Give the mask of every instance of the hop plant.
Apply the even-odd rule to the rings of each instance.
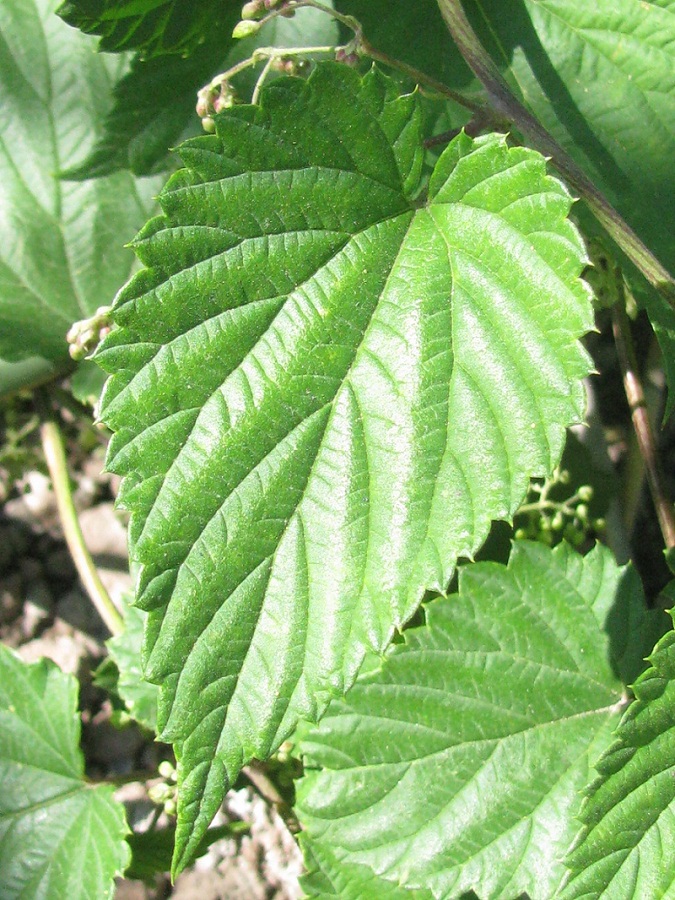
[[[594,518],[590,512],[589,505],[594,495],[593,487],[588,484],[583,484],[567,498],[555,499],[551,493],[557,494],[571,482],[569,470],[557,468],[549,479],[532,484],[526,501],[519,509],[514,516],[515,532],[514,536],[518,540],[535,540],[552,547],[563,538],[578,548],[591,538],[604,532],[606,524],[603,518]]]

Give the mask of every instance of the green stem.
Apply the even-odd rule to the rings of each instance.
[[[517,126],[533,147],[550,159],[558,171],[577,194],[584,200],[595,217],[626,255],[642,273],[650,284],[675,308],[675,281],[671,275],[651,252],[576,163],[514,95],[503,77],[473,30],[465,14],[460,0],[437,0],[442,15],[456,45],[466,62],[483,85],[496,111]]]
[[[60,520],[68,547],[80,578],[92,602],[105,624],[113,635],[120,633],[123,627],[123,619],[111,600],[86,547],[74,504],[62,433],[45,396],[38,398],[38,403],[41,408],[42,420],[40,431],[43,450],[51,478]]]

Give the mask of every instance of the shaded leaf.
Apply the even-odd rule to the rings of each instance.
[[[124,630],[119,634],[109,639],[106,643],[111,659],[117,665],[118,673],[115,689],[133,718],[148,729],[156,731],[158,687],[144,679],[141,661],[142,636],[147,614],[135,607],[126,607],[124,618]]]
[[[100,131],[114,80],[123,72],[124,60],[106,61],[92,53],[92,41],[69,28],[53,14],[54,3],[49,0],[7,0],[0,5],[0,93],[2,97],[0,152],[0,356],[12,362],[38,357],[44,360],[43,370],[71,366],[65,336],[72,322],[88,317],[99,306],[109,301],[132,271],[133,255],[124,245],[152,209],[146,198],[153,186],[141,187],[127,173],[89,184],[64,184],[53,178],[56,170],[87,153]],[[6,385],[16,372],[4,371]]]
[[[134,833],[128,836],[127,841],[131,850],[131,860],[124,873],[126,878],[144,881],[155,887],[155,876],[159,873],[169,872],[175,839],[175,826],[139,833]],[[227,837],[234,837],[243,830],[248,830],[246,823],[232,823],[208,829],[195,854],[196,859],[205,854],[213,843]]]
[[[283,78],[265,90],[261,108],[237,107],[217,118],[218,135],[189,141],[180,151],[187,168],[174,176],[160,198],[165,215],[149,222],[134,244],[146,267],[119,295],[114,314],[118,327],[105,341],[97,360],[113,376],[103,396],[102,417],[114,431],[107,464],[125,477],[120,499],[131,511],[131,553],[142,568],[137,603],[149,611],[145,645],[146,676],[161,685],[158,723],[161,739],[174,742],[180,762],[177,867],[187,859],[245,759],[267,757],[304,717],[315,716],[353,681],[367,648],[382,649],[418,606],[425,590],[446,587],[458,556],[475,553],[494,518],[508,518],[520,503],[532,475],[548,472],[561,456],[565,425],[584,414],[583,379],[590,364],[576,339],[593,324],[588,292],[577,276],[585,260],[582,241],[567,219],[570,198],[560,183],[546,175],[544,158],[493,135],[475,142],[462,135],[441,157],[431,178],[428,203],[417,203],[423,154],[416,95],[398,97],[395,85],[373,70],[363,79],[345,67],[323,63],[307,82]]]
[[[183,54],[190,52],[200,45],[211,30],[219,27],[224,17],[231,15],[231,8],[243,5],[236,0],[147,0],[67,0],[58,9],[58,13],[68,24],[80,29],[86,33],[100,36],[99,48],[105,51],[140,50],[147,57],[168,53]]]
[[[232,30],[241,13],[241,4],[234,3],[220,26],[211,29],[198,50],[189,56],[163,56],[147,60],[136,57],[131,64],[131,69],[114,88],[115,103],[106,121],[104,134],[88,157],[77,167],[62,173],[63,177],[77,180],[104,175],[126,167],[137,175],[146,175],[170,167],[169,149],[191,130],[195,134],[203,131],[195,109],[197,91],[217,74],[250,55],[256,46],[306,46],[335,43],[337,28],[330,17],[313,9],[299,10],[293,19],[279,18],[265,25],[255,37],[235,42],[230,50]]]
[[[127,831],[123,806],[114,800],[112,786],[92,786],[84,780],[84,761],[79,748],[80,726],[77,708],[77,681],[46,660],[27,665],[0,644],[0,847],[1,895],[4,900],[38,898],[67,898],[74,900],[112,897],[114,876],[122,873],[130,855],[124,838]]]
[[[297,743],[310,771],[298,785],[297,811],[312,853],[329,854],[351,866],[355,864],[405,888],[426,889],[447,900],[472,889],[484,900],[511,900],[524,892],[534,900],[550,900],[565,872],[561,861],[577,830],[574,814],[594,761],[608,743],[618,719],[623,686],[616,673],[624,654],[628,619],[646,615],[641,587],[629,568],[617,567],[610,552],[600,544],[584,558],[564,543],[552,550],[534,542],[515,542],[508,567],[493,563],[474,563],[460,569],[458,594],[426,606],[427,625],[404,633],[405,643],[394,647],[383,661],[373,660],[344,700],[332,701],[319,727],[301,728]],[[358,900],[361,894],[344,890],[341,900]]]
[[[675,896],[675,632],[671,631],[659,642],[650,658],[651,666],[634,685],[635,700],[628,709],[619,727],[615,741],[596,765],[599,775],[591,785],[580,816],[584,826],[575,846],[566,861],[572,875],[560,895],[561,899],[610,897],[614,900],[630,900],[641,897],[658,899]]]

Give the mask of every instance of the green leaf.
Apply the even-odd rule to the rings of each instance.
[[[657,645],[650,659],[651,666],[634,685],[635,700],[628,709],[619,727],[615,741],[596,765],[599,775],[590,787],[580,813],[584,828],[566,861],[571,871],[571,878],[560,895],[561,899],[610,897],[614,900],[630,900],[642,897],[658,900],[675,897],[675,632],[670,631]]]
[[[70,391],[76,400],[93,408],[98,403],[104,386],[105,376],[101,369],[93,361],[85,359],[80,364],[70,380]]]
[[[40,357],[30,357],[17,362],[10,362],[0,359],[0,399],[26,386],[37,385],[51,380],[58,375],[61,370],[59,366]]]
[[[393,13],[391,0],[338,0],[337,5],[339,11],[353,16],[362,24],[366,37],[373,46],[397,60],[402,61],[458,89],[476,91],[480,86],[455,45],[443,20],[436,0],[418,0],[414,3],[397,3]],[[349,39],[353,35],[345,29],[344,39]]]
[[[235,42],[230,50],[232,30],[241,13],[241,4],[235,4],[229,9],[229,15],[218,28],[210,29],[208,36],[195,53],[187,57],[164,56],[148,60],[135,57],[129,71],[115,87],[115,103],[105,123],[105,132],[89,156],[79,166],[62,173],[63,177],[79,180],[108,174],[119,169],[128,168],[137,175],[146,175],[169,168],[168,150],[191,129],[194,134],[203,130],[195,109],[197,91],[215,76],[251,54],[256,46],[298,47],[336,43],[337,31],[334,20],[322,12],[308,8],[299,10],[292,19],[280,17],[265,25],[254,38]]]
[[[394,646],[383,661],[373,660],[344,700],[332,702],[319,727],[301,729],[297,744],[311,770],[298,785],[297,811],[313,853],[331,852],[337,860],[370,868],[376,875],[407,888],[429,889],[435,897],[454,898],[472,888],[484,900],[510,900],[524,892],[534,900],[550,900],[565,872],[561,861],[577,830],[573,814],[594,760],[608,743],[618,719],[623,687],[617,673],[625,653],[626,620],[645,611],[641,587],[629,570],[616,565],[610,552],[600,544],[584,558],[563,543],[553,550],[536,543],[515,542],[508,566],[486,562],[461,567],[458,594],[426,606],[427,626],[404,632],[405,644]],[[341,900],[359,900],[359,893],[343,892]]]
[[[502,0],[474,0],[476,26],[484,18],[482,33],[491,52],[539,120],[581,166],[663,264],[675,273],[675,205],[672,201],[672,188],[675,178],[675,0],[604,0],[592,4],[571,0],[525,0],[521,3],[510,3],[507,16]],[[664,354],[669,386],[669,411],[675,401],[675,312],[662,297],[649,290],[643,300]]]
[[[80,29],[86,33],[100,35],[99,49],[105,51],[139,50],[147,57],[170,53],[185,54],[195,50],[212,30],[220,26],[225,17],[229,17],[233,7],[242,6],[239,0],[152,0],[67,0],[58,8],[58,13],[68,24]]]
[[[154,887],[156,883],[155,876],[159,873],[167,872],[170,868],[175,839],[175,827],[170,826],[162,829],[130,834],[127,839],[131,852],[131,860],[124,873],[126,878],[145,881]],[[197,858],[205,854],[213,843],[224,838],[236,836],[249,826],[245,823],[229,823],[208,830],[195,854]]]
[[[2,877],[0,892],[3,900],[39,898],[68,898],[73,900],[112,897],[114,876],[122,872],[129,859],[129,851],[124,838],[127,830],[123,806],[113,799],[113,786],[92,786],[84,780],[84,761],[79,748],[80,726],[77,708],[77,681],[46,660],[28,666],[4,646],[0,646],[0,870]]]
[[[581,239],[567,219],[571,199],[561,184],[546,174],[544,158],[493,134],[474,143],[463,134],[442,156],[430,181],[428,202],[418,198],[423,152],[416,95],[399,97],[394,84],[374,70],[362,80],[347,67],[323,63],[307,82],[282,78],[265,90],[261,108],[237,107],[217,118],[218,134],[190,141],[180,150],[187,167],[172,178],[160,199],[165,215],[148,223],[134,245],[146,267],[120,294],[113,314],[118,327],[105,341],[97,360],[113,376],[103,396],[102,417],[116,433],[110,444],[108,467],[126,477],[119,498],[131,511],[131,555],[142,567],[137,602],[149,612],[145,646],[146,676],[161,685],[158,725],[162,740],[175,742],[180,764],[177,867],[187,859],[243,762],[265,757],[293,730],[298,718],[318,716],[328,700],[351,685],[367,648],[382,649],[418,606],[426,589],[444,589],[459,555],[472,555],[486,537],[492,518],[508,518],[521,502],[531,475],[546,473],[560,459],[566,423],[581,419],[589,360],[576,339],[593,325],[589,295],[577,276],[585,260]]]
[[[368,866],[342,862],[335,857],[330,848],[321,844],[314,844],[301,834],[299,839],[303,852],[307,873],[300,879],[300,883],[307,897],[313,900],[327,900],[327,898],[338,898],[344,900],[349,897],[372,898],[379,900],[434,900],[433,894],[427,890],[409,890],[377,876]]]
[[[141,652],[143,632],[147,614],[135,607],[127,607],[124,618],[124,628],[121,633],[109,639],[106,643],[112,661],[116,664],[118,671],[116,690],[133,718],[151,731],[156,731],[158,688],[144,679],[141,662]]]
[[[89,316],[99,306],[110,301],[132,271],[133,254],[123,246],[147,216],[151,207],[146,198],[153,185],[140,188],[127,173],[89,184],[64,184],[53,178],[56,171],[89,151],[99,133],[109,100],[111,82],[122,72],[123,61],[106,62],[92,53],[92,42],[54,17],[52,0],[7,0],[0,5],[0,94],[2,98],[2,131],[0,145],[0,357],[12,362],[34,358],[44,359],[43,371],[71,365],[65,337],[72,322]],[[15,377],[17,370],[2,375]]]

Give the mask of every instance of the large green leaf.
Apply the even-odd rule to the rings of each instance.
[[[5,0],[0,6],[0,124],[0,334],[0,357],[13,362],[31,358],[39,369],[38,357],[44,359],[43,372],[68,363],[69,359],[65,335],[73,321],[87,317],[99,306],[110,302],[132,270],[133,254],[123,246],[146,218],[150,208],[130,174],[123,174],[91,184],[62,184],[53,176],[60,168],[86,154],[95,141],[110,101],[111,83],[123,72],[124,60],[106,61],[92,53],[92,41],[69,28],[54,15],[52,0]],[[10,368],[0,374],[0,390],[14,385],[21,370]],[[150,184],[142,192],[149,196]]]
[[[373,873],[403,887],[430,889],[435,897],[455,898],[471,888],[484,900],[510,900],[524,892],[534,900],[550,900],[566,871],[561,861],[578,828],[574,818],[580,789],[587,783],[592,764],[610,740],[624,688],[618,674],[625,667],[627,647],[636,635],[629,624],[645,623],[647,617],[640,583],[633,570],[617,567],[610,552],[599,544],[585,559],[563,543],[552,551],[538,543],[516,542],[508,566],[481,562],[461,568],[458,594],[426,606],[427,625],[405,633],[405,641],[361,675],[345,700],[333,701],[319,726],[300,737],[299,748],[311,770],[298,785],[298,813],[314,855],[329,852],[337,860],[368,867]],[[359,900],[362,894],[346,889],[340,900]]]
[[[138,49],[147,57],[168,53],[186,54],[198,47],[212,30],[219,27],[224,18],[228,17],[237,0],[137,0],[65,0],[59,8],[58,13],[65,21],[87,33],[100,36],[100,50],[116,52],[129,49]]]
[[[118,327],[106,340],[97,359],[113,376],[104,395],[101,415],[114,431],[108,466],[125,477],[120,499],[131,511],[131,554],[142,567],[137,602],[149,611],[145,648],[147,677],[161,685],[158,721],[161,739],[176,742],[181,772],[177,866],[188,857],[245,759],[268,756],[302,717],[319,715],[329,698],[351,685],[367,648],[382,649],[418,606],[426,589],[445,589],[459,554],[472,555],[484,540],[492,518],[509,517],[524,496],[530,476],[548,471],[560,458],[566,424],[582,417],[588,359],[576,339],[593,324],[589,297],[578,275],[585,256],[580,238],[567,218],[570,196],[546,171],[542,156],[492,135],[475,143],[463,135],[448,148],[432,174],[427,202],[418,197],[423,153],[416,95],[398,97],[395,86],[374,70],[363,79],[346,67],[324,63],[307,82],[284,78],[265,90],[261,108],[237,107],[218,117],[218,134],[193,140],[180,149],[187,168],[174,176],[160,198],[165,215],[151,221],[134,244],[146,267],[119,295],[114,315]]]
[[[614,900],[631,900],[643,897],[658,900],[675,897],[675,632],[670,631],[659,643],[650,658],[651,666],[634,685],[636,700],[629,708],[618,730],[615,741],[596,766],[600,775],[591,786],[580,815],[584,826],[577,844],[567,859],[572,875],[560,898],[610,898]]]
[[[131,856],[124,837],[127,832],[123,806],[113,799],[113,786],[93,786],[84,781],[84,761],[79,748],[80,726],[77,705],[77,681],[46,660],[27,666],[10,651],[0,645],[0,860],[0,895],[4,900],[42,898],[68,898],[72,900],[101,900],[112,897],[114,876],[122,872]]]
[[[257,46],[293,47],[337,44],[337,29],[334,20],[322,12],[310,8],[300,9],[292,19],[279,17],[263,26],[257,35],[232,44],[231,32],[241,13],[241,3],[235,2],[225,8],[228,14],[217,27],[211,27],[202,44],[189,56],[162,56],[147,60],[137,57],[132,62],[131,69],[114,88],[115,103],[106,121],[104,133],[90,155],[78,166],[64,173],[65,177],[79,179],[101,176],[126,167],[138,175],[146,175],[169,167],[168,151],[182,136],[203,131],[195,109],[197,91],[218,74],[229,68],[234,62],[248,57]]]

